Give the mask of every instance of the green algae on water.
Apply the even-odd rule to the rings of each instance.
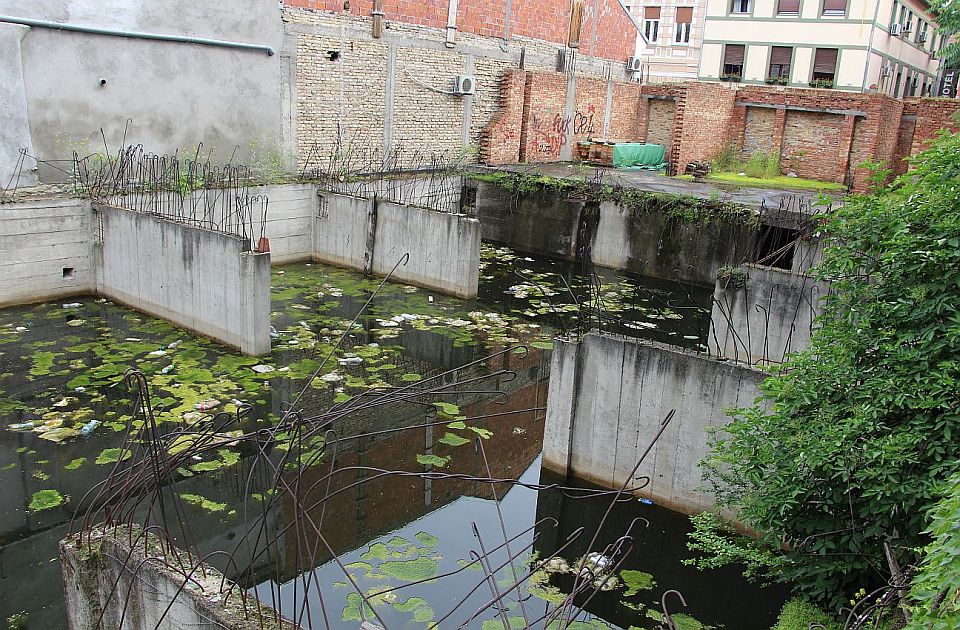
[[[46,490],[41,490],[33,494],[29,507],[30,512],[37,512],[57,507],[65,503],[66,499],[60,492],[54,489],[48,489]]]

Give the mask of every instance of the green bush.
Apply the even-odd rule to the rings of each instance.
[[[813,604],[800,599],[794,598],[787,602],[781,612],[775,625],[771,630],[808,630],[811,624],[819,624],[828,630],[840,630],[841,626],[829,615]]]
[[[957,404],[957,385],[960,381],[960,185],[960,134],[944,133],[912,161],[913,170],[869,195],[852,196],[829,217],[823,231],[829,245],[817,274],[833,283],[807,350],[792,357],[762,385],[763,399],[750,408],[731,410],[732,421],[711,437],[711,454],[704,463],[705,475],[721,509],[731,510],[745,527],[758,533],[771,558],[764,558],[768,575],[791,584],[798,593],[833,610],[848,603],[852,593],[864,587],[868,592],[887,583],[884,544],[891,545],[902,568],[918,563],[917,549],[929,544],[929,510],[942,496],[942,486],[956,471],[960,453],[960,409]],[[735,558],[738,544],[733,538],[727,544]],[[877,182],[890,174],[877,169]]]

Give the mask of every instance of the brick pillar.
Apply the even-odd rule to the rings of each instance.
[[[729,142],[735,143],[738,155],[742,153],[745,141],[747,110],[747,106],[734,106],[731,118],[731,123],[729,131]]]
[[[856,120],[856,115],[844,115],[844,122],[839,145],[839,157],[838,170],[834,180],[838,182],[848,183],[848,170]]]
[[[787,111],[785,106],[783,107],[779,107],[775,110],[776,112],[774,128],[773,145],[773,151],[778,154],[782,153],[782,149],[785,130],[786,118]]]
[[[649,130],[649,122],[652,99],[641,97],[641,102],[639,108],[639,112],[637,133],[637,137],[640,142],[646,142]]]

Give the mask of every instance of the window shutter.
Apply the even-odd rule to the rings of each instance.
[[[783,14],[798,14],[800,7],[800,0],[779,0],[778,13]]]
[[[774,46],[771,51],[770,64],[773,65],[779,65],[783,66],[791,64],[792,48],[786,47]]]
[[[813,71],[817,73],[835,73],[838,54],[838,49],[820,49],[816,49]]]
[[[648,7],[650,6],[644,8],[644,19],[649,20],[656,20],[660,19],[661,7]]]
[[[724,64],[735,65],[742,65],[744,60],[745,52],[745,45],[727,44],[724,51]]]
[[[676,10],[676,23],[692,23],[693,19],[693,7],[678,7]]]
[[[823,0],[823,14],[845,14],[847,7],[847,0]]]

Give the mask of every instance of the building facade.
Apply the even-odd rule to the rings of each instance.
[[[801,87],[822,87],[848,91],[881,93],[899,98],[932,94],[936,89],[940,63],[935,54],[947,43],[936,31],[937,26],[926,2],[919,0],[707,0],[699,78],[703,80],[723,80],[750,84],[763,83]]]
[[[637,36],[637,57],[642,60],[642,69],[640,77],[642,81],[656,83],[697,79],[702,44],[707,0],[624,0],[624,6],[636,22],[639,32]]]

